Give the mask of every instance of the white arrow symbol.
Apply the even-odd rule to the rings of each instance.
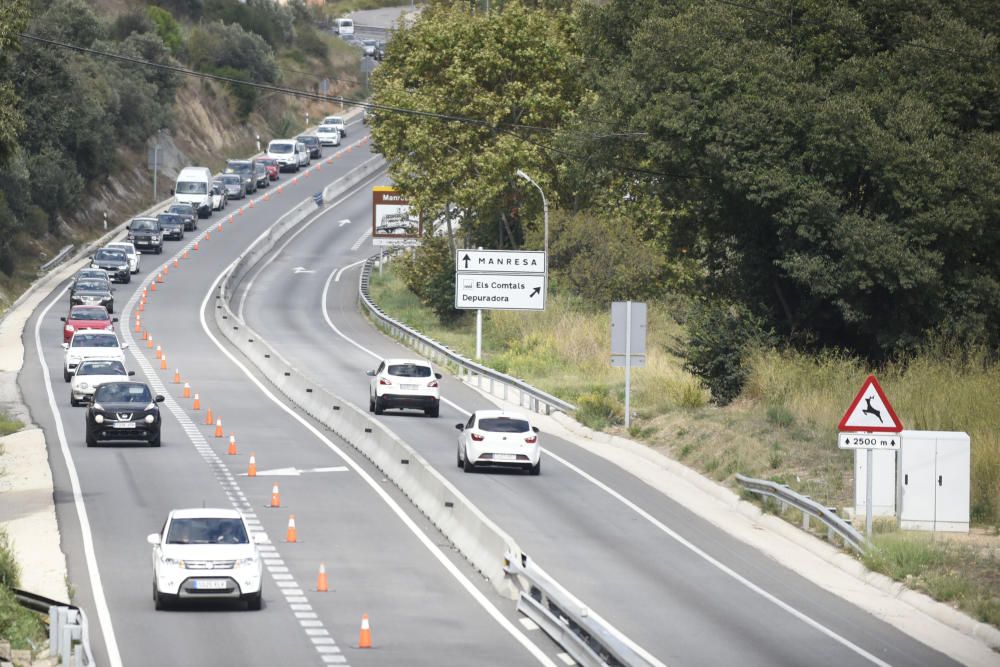
[[[310,274],[316,272],[313,270],[309,270],[303,267],[299,266],[298,267],[294,267],[293,272],[295,274],[304,274],[302,273]]]
[[[350,224],[350,219],[343,219],[339,221],[338,222],[339,226],[342,226],[346,224]]]
[[[344,466],[334,466],[332,467],[323,467],[308,469],[298,469],[294,467],[290,467],[260,471],[256,472],[257,476],[299,476],[305,473],[334,472],[346,472],[348,469]],[[247,473],[241,473],[241,476],[247,476]]]

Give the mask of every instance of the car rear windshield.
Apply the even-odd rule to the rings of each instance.
[[[179,225],[183,224],[184,220],[180,215],[167,213],[169,214],[159,214],[158,218],[161,224],[174,224]]]
[[[230,175],[223,176],[223,182],[228,185],[232,185],[239,186],[241,183],[240,177],[234,174]]]
[[[112,335],[77,333],[73,340],[72,347],[106,347],[113,348],[118,347],[118,342],[116,337]]]
[[[388,365],[388,374],[403,377],[411,377],[418,378],[431,376],[431,370],[428,366],[413,364]]]
[[[84,281],[78,281],[75,288],[76,291],[107,291],[107,283],[91,280],[86,280]]]
[[[95,260],[102,261],[111,261],[126,262],[126,256],[124,252],[120,250],[106,249],[100,249],[95,254]]]
[[[167,534],[166,544],[249,544],[248,536],[241,520],[237,518],[211,518],[176,518],[171,521]]]
[[[69,319],[83,321],[92,321],[107,320],[108,316],[107,311],[103,308],[94,308],[78,308],[71,311]]]
[[[239,174],[250,173],[252,168],[251,163],[247,162],[232,162],[227,165],[227,171],[231,173],[235,173]]]
[[[131,255],[135,254],[134,246],[130,245],[109,244],[109,246],[119,250],[127,255]]]
[[[480,430],[493,432],[508,433],[518,433],[530,431],[530,426],[528,421],[520,419],[514,419],[503,417],[485,418],[479,420],[478,427]]]
[[[95,361],[83,362],[77,372],[77,375],[126,375],[126,371],[122,363],[123,362],[110,360],[108,361]]]
[[[313,136],[300,136],[297,140],[307,145],[317,143],[318,141],[317,137]]]
[[[279,144],[271,144],[269,147],[269,152],[280,154],[290,153],[293,152],[294,146],[290,143],[281,143]]]
[[[134,221],[131,225],[131,229],[134,231],[151,231],[156,229],[156,223],[152,221]]]
[[[132,403],[149,404],[153,399],[150,390],[144,384],[112,382],[100,384],[95,392],[95,403]]]
[[[328,125],[343,125],[344,123],[341,117],[330,116],[324,119],[323,124]]]
[[[205,194],[207,190],[207,184],[204,182],[186,181],[188,182],[177,181],[175,188],[175,192],[178,194]]]

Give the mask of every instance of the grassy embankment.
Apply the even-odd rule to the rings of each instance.
[[[554,289],[543,312],[488,312],[484,320],[483,363],[525,380],[578,405],[576,418],[589,426],[640,440],[725,484],[736,472],[781,481],[831,506],[846,507],[853,504],[853,454],[836,448],[836,423],[870,369],[857,360],[832,354],[813,357],[791,353],[761,352],[753,356],[749,380],[740,399],[725,408],[714,407],[696,379],[683,370],[681,360],[669,350],[677,349],[683,332],[664,304],[651,304],[647,332],[647,365],[633,372],[632,410],[635,416],[629,433],[622,428],[624,370],[609,367],[610,330],[609,313],[593,311]],[[925,535],[881,534],[866,563],[872,568],[954,604],[982,620],[1000,626],[1000,561],[991,551],[1000,522],[1000,431],[996,398],[1000,393],[1000,365],[988,362],[984,353],[941,349],[877,370],[879,380],[908,429],[967,430],[973,442],[972,499],[974,523],[986,528],[986,547],[931,540]],[[405,287],[389,266],[382,278],[373,273],[371,296],[387,313],[471,357],[475,341],[474,320],[469,317],[453,326],[443,326]]]

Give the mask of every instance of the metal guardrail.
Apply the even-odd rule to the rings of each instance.
[[[39,595],[18,589],[12,589],[15,598],[22,607],[41,613],[47,613],[49,617],[49,650],[51,655],[58,656],[62,666],[87,666],[94,665],[95,661],[90,647],[87,617],[83,610],[73,605],[67,605]]]
[[[359,299],[381,329],[440,364],[448,364],[456,368],[461,378],[468,382],[474,377],[478,387],[482,388],[484,379],[489,381],[489,392],[493,396],[496,383],[500,385],[503,400],[509,400],[509,388],[516,390],[519,405],[534,411],[550,414],[553,409],[571,413],[577,409],[574,405],[540,390],[521,380],[477,363],[441,344],[387,315],[372,301],[368,292],[371,271],[377,255],[369,258],[364,264],[359,281]]]
[[[54,266],[66,259],[66,258],[72,251],[75,246],[71,244],[62,248],[56,256],[43,264],[38,269],[40,273],[44,273]]]
[[[516,578],[522,585],[522,591],[516,609],[531,619],[570,654],[577,664],[587,667],[663,667],[663,663],[635,644],[561,586],[524,554],[518,558],[508,552],[505,556],[505,571]]]
[[[825,506],[810,498],[800,494],[781,484],[771,481],[752,478],[737,473],[736,480],[746,490],[755,494],[776,499],[780,502],[783,512],[789,505],[802,513],[802,528],[808,532],[811,518],[815,519],[827,526],[827,539],[832,542],[835,534],[839,536],[843,542],[859,553],[864,553],[868,543],[862,534],[851,525]]]

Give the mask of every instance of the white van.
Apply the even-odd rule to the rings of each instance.
[[[208,217],[213,211],[211,192],[212,172],[209,168],[189,166],[182,169],[176,180],[175,187],[171,192],[178,203],[187,203],[195,207],[200,217]]]
[[[267,158],[276,160],[280,171],[287,170],[297,172],[302,164],[302,160],[298,148],[299,142],[293,139],[275,139],[268,144],[266,156]]]
[[[353,20],[348,18],[339,18],[334,21],[334,26],[333,31],[341,36],[354,35],[354,27]]]

